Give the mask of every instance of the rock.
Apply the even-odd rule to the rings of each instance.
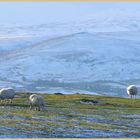
[[[83,104],[91,104],[95,105],[99,102],[96,100],[85,99],[81,99],[80,103]]]
[[[53,93],[56,95],[65,95],[62,93]]]

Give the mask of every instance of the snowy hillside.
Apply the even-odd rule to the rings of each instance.
[[[85,92],[125,96],[124,93],[126,86],[132,83],[139,86],[140,82],[140,38],[139,40],[140,32],[140,20],[138,14],[138,10],[136,15],[132,17],[132,12],[125,15],[122,10],[118,14],[114,12],[114,15],[100,13],[100,15],[90,16],[80,22],[49,24],[29,26],[17,26],[12,27],[6,26],[0,32],[0,71],[0,87],[12,86],[18,90],[25,90],[46,92],[65,92],[69,93],[74,92]]]

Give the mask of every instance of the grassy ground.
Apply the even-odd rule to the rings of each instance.
[[[42,94],[44,97],[46,105],[44,111],[29,110],[28,96],[29,98],[30,93],[18,93],[12,104],[4,103],[0,103],[0,137],[40,137],[44,138],[49,137],[88,137],[92,138],[97,137],[131,137],[140,138],[140,99],[130,100],[132,99],[113,97],[99,96],[83,94],[60,95],[50,94]],[[80,104],[82,99],[98,100],[98,105],[90,104]]]

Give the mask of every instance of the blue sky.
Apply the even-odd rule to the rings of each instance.
[[[140,8],[140,2],[115,2],[0,2],[0,23],[19,23],[28,24],[32,23],[36,24],[43,23],[61,21],[69,21],[74,20],[78,18],[83,16],[87,16],[89,14],[99,11],[105,10],[111,8],[126,8],[132,10],[130,9]]]

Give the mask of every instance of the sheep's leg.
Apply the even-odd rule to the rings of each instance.
[[[41,106],[42,111],[43,110],[45,110],[45,105],[43,103]]]
[[[45,110],[44,104],[41,108],[43,109],[41,110]]]
[[[11,101],[12,104],[14,100],[14,96]]]
[[[10,103],[12,103],[12,99],[9,99]]]
[[[4,99],[1,99],[1,103],[5,102],[4,101]]]
[[[32,108],[32,106],[30,106],[30,111]]]
[[[6,102],[9,103],[10,99],[6,99]]]
[[[7,103],[7,99],[3,99],[5,100],[3,101]]]
[[[38,107],[34,106],[34,110],[37,110],[37,108]]]
[[[30,107],[30,111],[32,109],[32,105],[30,101],[29,100]]]
[[[38,108],[38,111],[40,111],[40,105]]]
[[[30,111],[32,108],[32,104],[30,104]]]
[[[6,99],[6,103],[9,103],[10,99]]]
[[[38,107],[35,107],[36,112],[38,109]]]
[[[38,111],[40,111],[40,107],[36,106],[35,105],[35,110]]]

